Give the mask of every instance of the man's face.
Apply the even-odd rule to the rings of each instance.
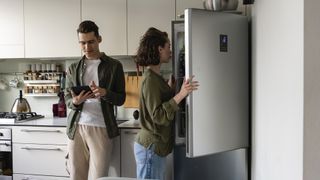
[[[98,37],[95,36],[94,32],[91,32],[87,33],[78,33],[79,43],[80,47],[87,59],[98,59],[100,56],[99,43],[101,42],[101,38],[100,36]]]

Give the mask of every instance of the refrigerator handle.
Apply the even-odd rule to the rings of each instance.
[[[186,125],[185,129],[186,127],[185,134],[186,132],[185,136],[186,150],[186,154],[189,154],[189,107],[188,103],[186,103],[185,108],[185,121]]]

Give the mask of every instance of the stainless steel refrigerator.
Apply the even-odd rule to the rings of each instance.
[[[249,142],[249,133],[250,107],[249,100],[250,96],[249,87],[249,69],[248,22],[247,17],[237,14],[222,12],[218,12],[196,9],[185,9],[184,21],[176,21],[172,23],[173,68],[178,86],[183,82],[183,78],[195,75],[195,79],[200,82],[200,86],[198,90],[189,95],[185,101],[180,104],[180,108],[175,117],[175,146],[173,154],[174,167],[173,168],[174,180],[246,180],[250,177],[248,176]]]

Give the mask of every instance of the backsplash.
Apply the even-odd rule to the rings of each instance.
[[[49,60],[27,59],[12,59],[0,60],[0,81],[5,83],[8,87],[4,90],[0,89],[0,112],[6,112],[10,111],[15,99],[19,97],[19,90],[23,90],[23,76],[21,73],[27,72],[29,64],[60,64],[62,69],[66,69],[71,63],[78,61],[73,59],[62,60],[59,57],[59,60]],[[28,101],[30,105],[33,112],[44,115],[52,115],[52,104],[58,103],[59,98],[54,96],[52,97],[29,97],[24,96]],[[114,57],[114,58],[120,60],[123,66],[125,72],[132,71],[136,71],[136,66],[131,57],[126,56]],[[117,116],[118,119],[133,119],[133,113],[136,108],[125,108],[122,106],[118,107]],[[10,80],[15,79],[16,77],[19,81],[19,84],[17,88],[11,87],[8,86]],[[166,72],[170,72],[171,67],[171,63],[162,65],[162,69]],[[166,77],[169,73],[164,74]]]

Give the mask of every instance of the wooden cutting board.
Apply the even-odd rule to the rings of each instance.
[[[142,76],[130,76],[126,74],[125,77],[125,81],[126,99],[124,105],[125,108],[139,108],[139,99],[140,85],[142,80]]]

